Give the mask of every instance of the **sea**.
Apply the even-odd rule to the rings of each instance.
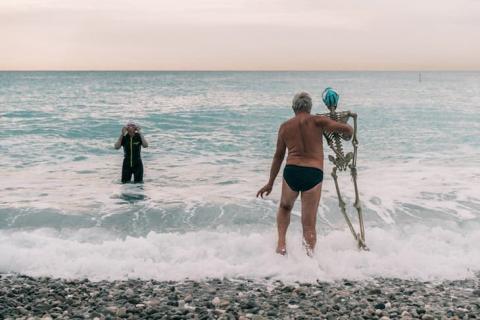
[[[357,280],[386,277],[427,281],[463,279],[477,276],[480,266],[480,72],[376,72],[0,72],[0,273],[94,280],[148,279],[181,281],[186,279],[231,278],[312,282],[345,279]],[[358,114],[358,183],[369,251],[359,251],[340,211],[328,157],[332,152],[325,147],[325,176],[317,223],[317,247],[313,257],[308,257],[303,250],[300,201],[294,206],[287,238],[288,256],[275,255],[276,235],[275,219],[281,192],[281,172],[276,180],[272,194],[264,199],[256,198],[256,192],[267,182],[279,125],[294,115],[291,106],[293,95],[299,91],[308,91],[313,99],[313,113],[326,113],[320,94],[327,87],[332,87],[340,93],[339,111],[349,110]],[[150,146],[141,151],[145,169],[144,184],[124,184],[120,182],[123,151],[113,148],[126,121],[138,122]],[[340,172],[339,185],[354,227],[358,229],[352,178],[348,172]],[[344,150],[352,150],[351,142],[345,141]]]

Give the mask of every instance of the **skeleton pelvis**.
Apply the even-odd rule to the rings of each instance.
[[[354,155],[353,152],[350,152],[346,154],[344,158],[336,157],[329,155],[328,158],[334,165],[336,167],[341,171],[346,170]]]

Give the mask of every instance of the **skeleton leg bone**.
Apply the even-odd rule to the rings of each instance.
[[[344,217],[352,234],[357,242],[359,241],[358,235],[357,235],[349,218],[346,212],[346,208],[345,203],[342,198],[341,195],[338,182],[337,169],[336,167],[333,167],[332,172],[331,174],[334,180],[337,194],[339,202],[339,206]]]
[[[369,251],[369,249],[366,245],[365,240],[365,232],[363,218],[361,203],[360,202],[358,189],[356,177],[357,177],[356,173],[356,169],[355,167],[351,167],[351,171],[354,185],[355,193],[355,201],[353,206],[356,208],[358,216],[360,231],[360,233],[357,238],[359,248],[364,250]]]

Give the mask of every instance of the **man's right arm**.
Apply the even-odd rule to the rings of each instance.
[[[345,123],[335,121],[325,116],[316,116],[315,121],[316,121],[316,125],[321,127],[324,131],[329,132],[334,132],[341,133],[345,138],[349,139],[353,134],[353,128],[349,125]]]
[[[267,196],[271,193],[273,186],[275,180],[279,172],[280,168],[285,156],[286,150],[286,145],[281,135],[282,127],[281,125],[278,133],[276,149],[272,162],[270,172],[270,177],[266,185],[260,189],[257,193],[257,197],[259,196],[263,198],[263,195],[266,194]]]

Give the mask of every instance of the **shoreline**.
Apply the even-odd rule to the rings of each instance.
[[[216,279],[173,281],[140,280],[90,281],[86,279],[67,280],[55,278],[0,274],[0,319],[115,319],[256,319],[419,319],[471,319],[480,318],[480,278],[450,281],[429,282],[391,278],[380,278],[362,281],[348,281],[286,284],[280,281],[263,282],[249,279]]]

